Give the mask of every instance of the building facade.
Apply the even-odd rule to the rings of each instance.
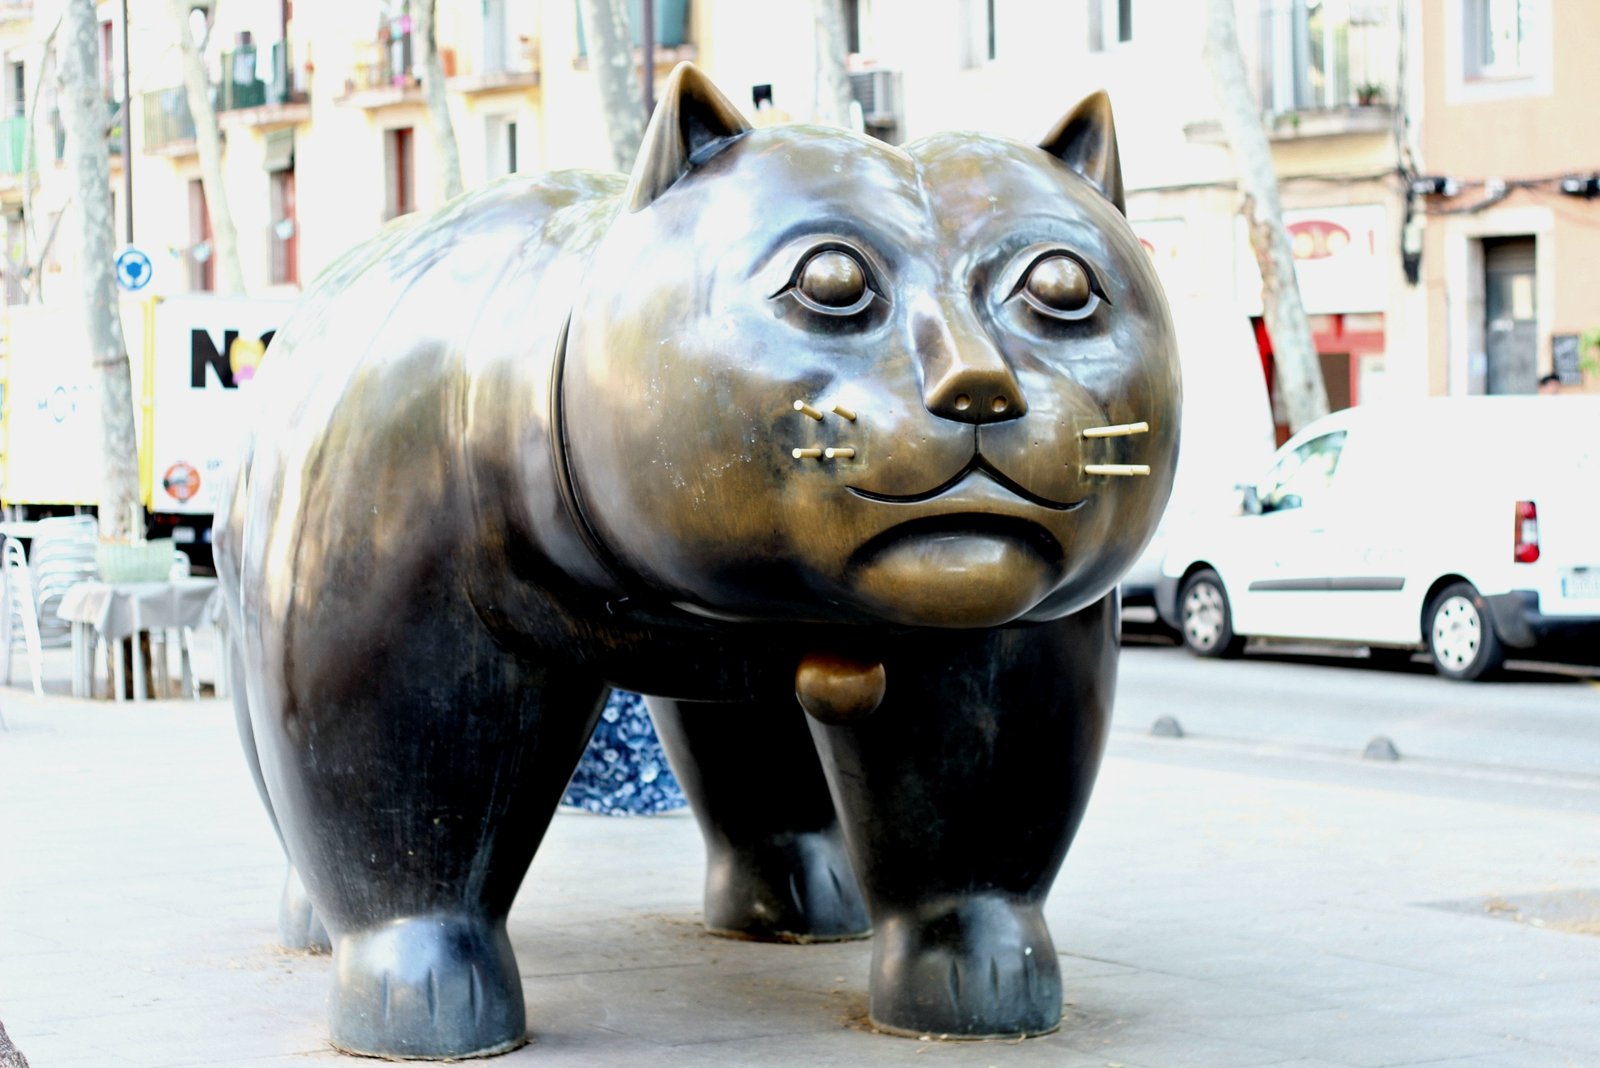
[[[1389,395],[1529,390],[1559,362],[1572,390],[1598,387],[1571,363],[1572,337],[1600,323],[1600,302],[1583,283],[1594,260],[1592,194],[1561,192],[1562,180],[1592,176],[1597,117],[1586,105],[1594,79],[1580,53],[1600,28],[1600,9],[1578,0],[1238,0],[1241,42],[1264,115],[1328,392],[1335,407]],[[113,122],[113,189],[120,224],[154,261],[153,291],[172,294],[215,286],[214,235],[180,71],[178,32],[202,41],[224,142],[223,170],[248,292],[292,295],[343,252],[397,216],[439,206],[444,189],[424,105],[406,0],[318,4],[280,0],[195,1],[187,26],[177,24],[168,0],[128,0],[129,177],[123,169],[121,118]],[[1164,276],[1193,369],[1245,342],[1271,382],[1271,343],[1260,326],[1260,282],[1238,214],[1241,200],[1200,54],[1204,5],[1181,0],[844,0],[852,84],[864,128],[894,141],[959,127],[1036,140],[1082,95],[1104,86],[1115,103],[1130,217]],[[515,171],[608,166],[609,151],[574,0],[437,0],[437,32],[464,185],[470,188]],[[77,299],[75,239],[47,46],[62,0],[0,0],[0,211],[6,218],[6,301]],[[759,98],[800,121],[818,111],[812,4],[754,4],[732,0],[655,0],[658,81],[679,59],[694,59],[752,117]],[[103,91],[119,106],[125,57],[121,2],[100,3]]]
[[[1600,89],[1600,72],[1587,52],[1600,37],[1600,7],[1582,0],[1424,0],[1421,27],[1424,80],[1418,193],[1425,221],[1421,272],[1427,298],[1429,392],[1437,393],[1532,392],[1541,378],[1555,373],[1565,391],[1596,390],[1597,377],[1583,345],[1583,334],[1600,326],[1600,199],[1600,115],[1591,103]]]

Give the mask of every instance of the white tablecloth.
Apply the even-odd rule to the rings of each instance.
[[[215,621],[220,614],[220,593],[216,578],[190,577],[165,581],[111,584],[98,582],[79,583],[67,590],[57,608],[57,614],[64,620],[92,625],[104,640],[111,641],[127,637],[141,631],[196,627]]]
[[[147,631],[163,635],[167,631],[195,627],[218,621],[221,616],[221,595],[215,578],[192,577],[162,581],[134,583],[84,582],[68,588],[57,608],[57,616],[72,623],[74,660],[73,696],[92,697],[94,689],[94,632],[113,649],[119,649],[121,641]],[[133,655],[133,698],[141,700],[150,694],[142,655]],[[119,701],[123,698],[123,657],[119,650],[111,657],[113,664],[112,692]],[[184,693],[194,693],[187,640],[180,641]],[[164,641],[157,662],[157,683],[165,690],[166,657]]]

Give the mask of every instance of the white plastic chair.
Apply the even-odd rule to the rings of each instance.
[[[58,617],[56,608],[67,589],[78,583],[95,580],[98,576],[97,553],[99,541],[97,520],[92,516],[67,516],[39,520],[35,528],[28,561],[32,574],[34,603],[41,639],[48,648],[70,642],[70,624]]]
[[[43,643],[34,595],[34,583],[25,550],[19,541],[7,537],[4,541],[4,612],[0,614],[0,643],[4,648],[5,667],[4,678],[7,685],[11,683],[14,648],[19,638],[24,643],[30,663],[35,695],[43,696],[42,675],[42,653]]]

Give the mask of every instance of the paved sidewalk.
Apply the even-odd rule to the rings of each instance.
[[[1484,778],[1415,762],[1381,765],[1118,732],[1089,814],[1047,908],[1066,983],[1066,1020],[1058,1034],[1017,1043],[941,1043],[876,1035],[865,1025],[867,945],[773,946],[714,939],[699,931],[701,844],[689,817],[628,820],[564,814],[557,818],[511,917],[534,1042],[493,1064],[563,1066],[913,1065],[1174,1068],[1181,1066],[1600,1066],[1600,780]],[[34,1067],[359,1064],[330,1050],[322,1023],[331,962],[272,949],[282,859],[243,765],[226,701],[113,705],[0,687],[0,878],[0,1018]]]

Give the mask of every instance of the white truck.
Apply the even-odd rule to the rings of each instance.
[[[209,564],[210,518],[216,506],[219,480],[233,461],[251,415],[253,377],[273,334],[294,302],[286,299],[235,298],[195,294],[124,302],[122,317],[132,365],[142,501],[150,513],[150,533],[190,545],[197,564]],[[98,504],[101,475],[100,387],[90,363],[80,315],[61,307],[26,305],[6,308],[0,406],[0,501],[12,515]]]

